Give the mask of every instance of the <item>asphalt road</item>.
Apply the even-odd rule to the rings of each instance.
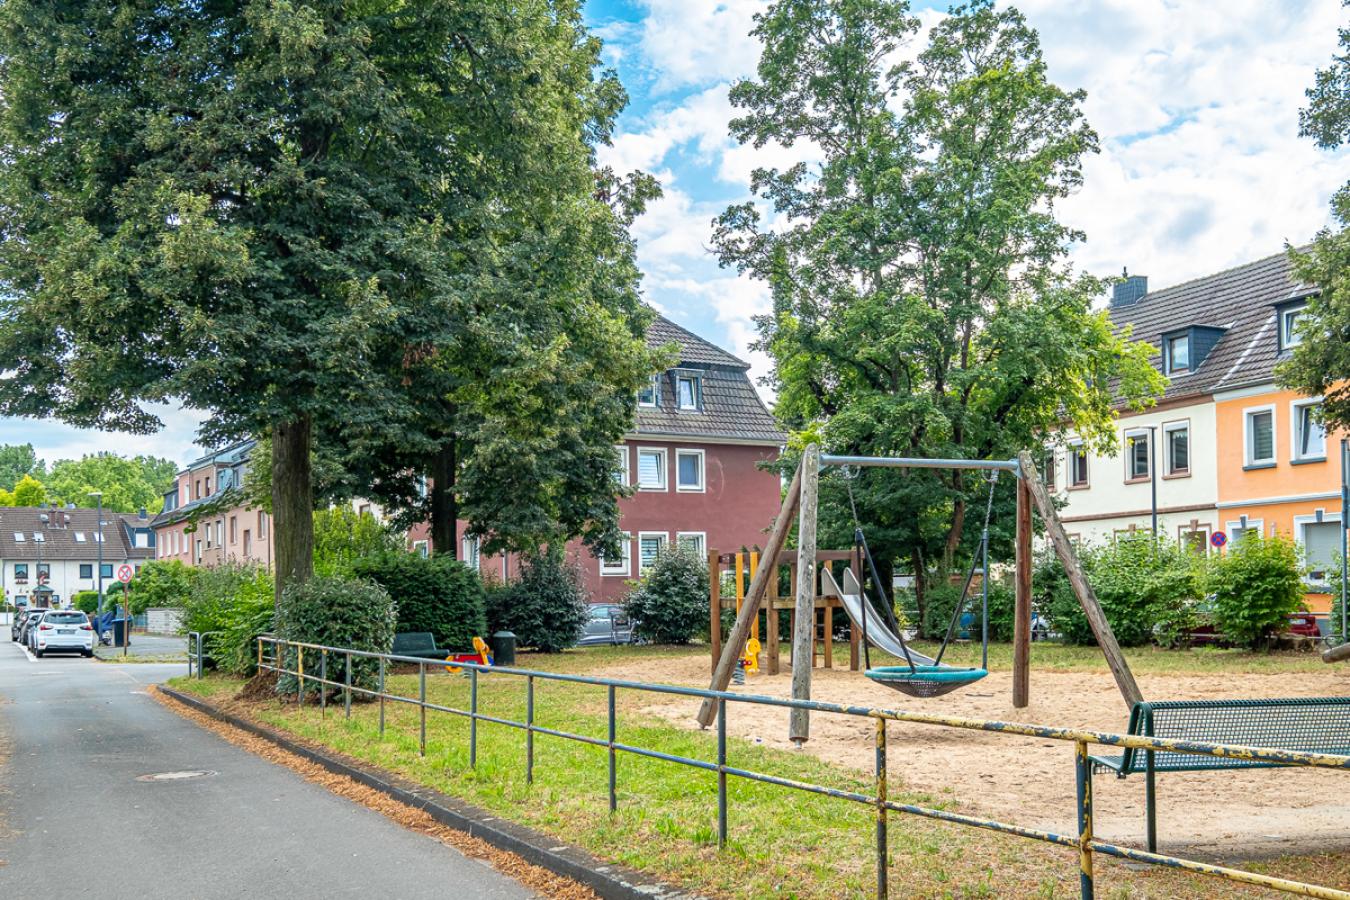
[[[402,829],[379,814],[351,802],[228,743],[166,709],[146,693],[147,686],[185,672],[184,665],[114,664],[63,656],[32,660],[6,636],[0,642],[0,897],[47,898],[95,897],[113,900],[346,897],[377,898],[525,898],[533,895],[516,881],[427,837]],[[138,776],[189,771],[211,771],[206,777],[140,782]]]

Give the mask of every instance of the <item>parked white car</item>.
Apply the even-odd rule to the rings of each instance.
[[[48,652],[78,652],[87,657],[93,657],[93,629],[86,613],[76,610],[52,610],[45,613],[40,622],[30,632],[30,647],[36,657],[41,657]]]

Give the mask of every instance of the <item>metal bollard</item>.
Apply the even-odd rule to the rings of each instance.
[[[533,784],[534,754],[534,676],[526,676],[527,687],[526,700],[526,778],[527,784]]]
[[[345,717],[350,720],[351,714],[352,671],[351,664],[351,655],[349,651],[345,656],[344,706],[345,708]]]

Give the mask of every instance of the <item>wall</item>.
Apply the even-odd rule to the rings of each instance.
[[[214,566],[226,561],[255,562],[270,567],[272,558],[272,530],[270,516],[261,511],[238,506],[197,522],[195,532],[187,532],[188,522],[181,521],[156,528],[157,542],[156,559],[165,560],[176,559],[188,565],[197,565],[195,547],[198,540],[202,542],[201,566]],[[248,551],[245,551],[245,531],[249,532]],[[266,536],[259,540],[260,524]],[[232,532],[230,526],[231,519],[235,519],[235,527]],[[208,524],[211,538],[208,546],[207,540]]]

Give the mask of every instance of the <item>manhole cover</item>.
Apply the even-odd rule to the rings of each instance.
[[[200,770],[188,770],[180,771],[148,774],[139,776],[135,779],[142,782],[168,782],[200,778],[214,775],[216,772]]]

